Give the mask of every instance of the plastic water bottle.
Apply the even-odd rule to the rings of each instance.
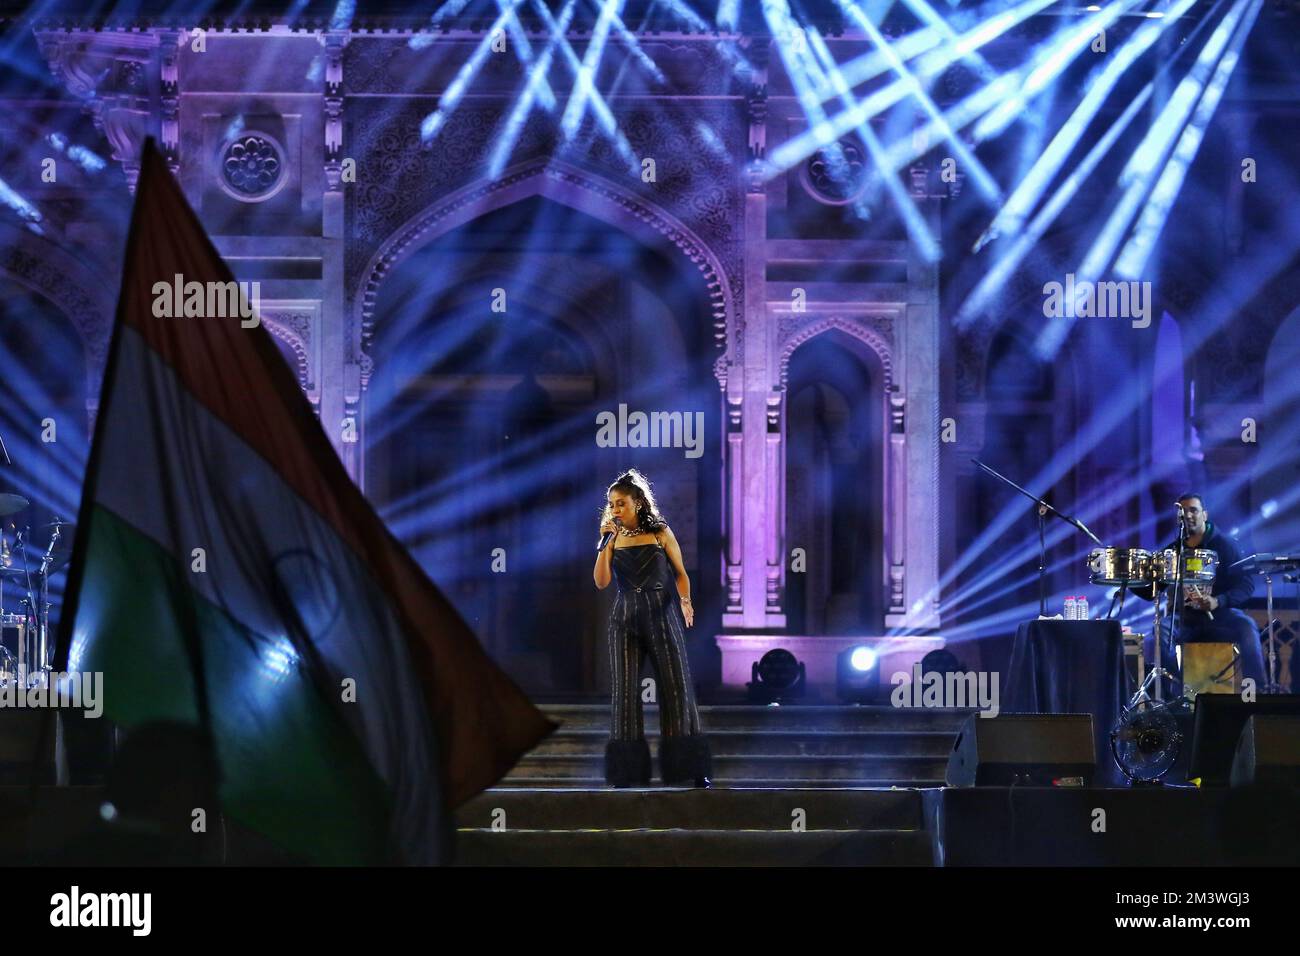
[[[1064,620],[1077,620],[1077,600],[1075,596],[1068,596],[1065,601]]]
[[[1081,596],[1078,600],[1076,607],[1077,619],[1082,620],[1090,620],[1089,605],[1086,596]]]

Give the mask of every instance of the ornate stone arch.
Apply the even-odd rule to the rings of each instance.
[[[1017,322],[1027,308],[1035,306],[1041,310],[1042,290],[1022,271],[1017,273],[1003,293],[999,317],[985,315],[955,333],[956,398],[960,403],[983,400],[988,359],[993,342],[1008,324]]]
[[[59,246],[24,229],[2,224],[0,228],[0,273],[44,298],[69,319],[83,343],[87,389],[91,402],[97,400],[92,389],[103,370],[111,329],[117,283],[111,281]]]
[[[285,344],[294,357],[292,364],[300,386],[319,414],[320,391],[319,374],[320,362],[319,319],[320,303],[315,300],[274,300],[264,303],[260,317],[264,328],[276,339]]]
[[[892,342],[879,329],[864,323],[863,318],[859,318],[835,315],[814,319],[784,338],[779,352],[779,375],[780,387],[784,390],[787,384],[789,363],[792,355],[800,346],[826,332],[835,329],[843,332],[871,349],[880,361],[884,377],[884,385],[887,390],[893,383],[893,353]],[[875,320],[880,323],[880,316]]]
[[[373,362],[367,354],[374,331],[375,311],[379,290],[388,274],[415,251],[445,233],[496,209],[539,195],[589,215],[653,244],[667,243],[677,248],[699,271],[709,293],[715,341],[720,348],[726,348],[737,327],[737,304],[718,255],[692,230],[666,210],[593,173],[555,159],[529,161],[510,168],[494,181],[481,180],[440,198],[393,232],[380,246],[363,271],[350,314],[348,340],[361,368],[361,387],[368,385]]]
[[[1037,335],[1038,329],[1029,322],[1019,310],[1019,305],[1000,321],[983,323],[977,331],[973,331],[970,340],[976,350],[979,390],[978,401],[987,401],[985,389],[995,346],[1002,337],[1022,335],[1032,341]],[[1082,409],[1077,407],[1087,386],[1078,351],[1064,346],[1053,360],[1043,362],[1051,365],[1056,391],[1056,400],[1059,404],[1064,399],[1075,413],[1082,414]]]

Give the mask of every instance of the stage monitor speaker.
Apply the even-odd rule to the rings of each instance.
[[[958,735],[948,761],[945,780],[952,787],[1022,785],[1049,786],[1068,779],[1074,785],[1091,786],[1096,769],[1092,716],[1088,714],[1003,714],[988,719],[975,714],[966,721]]]
[[[1233,787],[1255,785],[1300,787],[1300,715],[1285,716],[1252,714],[1245,723],[1238,742],[1232,766],[1230,782]]]
[[[1287,716],[1300,715],[1300,695],[1263,695],[1248,703],[1236,695],[1204,694],[1196,697],[1188,779],[1200,778],[1202,786],[1226,786],[1230,783],[1234,757],[1243,728],[1251,715],[1270,715]]]

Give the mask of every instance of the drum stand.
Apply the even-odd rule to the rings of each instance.
[[[1156,642],[1156,657],[1151,668],[1144,677],[1138,690],[1129,702],[1126,710],[1131,710],[1142,704],[1157,704],[1165,699],[1164,684],[1161,683],[1164,678],[1174,679],[1174,675],[1165,669],[1165,650],[1160,631],[1160,599],[1165,590],[1156,581],[1152,581],[1152,587],[1156,597],[1156,614],[1153,631]],[[1154,698],[1147,690],[1153,686],[1157,689]]]
[[[19,688],[49,685],[49,664],[47,656],[48,592],[47,558],[43,558],[41,567],[37,571],[40,587],[42,607],[32,586],[32,572],[27,562],[27,542],[24,535],[16,549],[22,551],[26,596],[20,603],[24,606],[24,624],[18,646],[16,666],[16,677]]]
[[[1277,675],[1276,622],[1273,612],[1273,599],[1272,572],[1268,570],[1260,570],[1266,584],[1266,599],[1268,626],[1268,658],[1267,683],[1262,693],[1273,694],[1283,693]]]
[[[1154,665],[1130,702],[1130,708],[1144,702],[1159,702],[1163,700],[1162,678],[1169,678],[1172,683],[1174,675],[1164,668],[1161,623],[1160,599],[1166,592],[1160,581],[1159,563],[1152,565],[1152,588],[1155,599],[1153,631],[1154,639]],[[1178,545],[1175,560],[1176,568],[1172,593],[1167,600],[1170,616],[1169,629],[1171,637],[1171,648],[1175,646],[1179,616],[1179,599],[1182,595],[1186,530],[1185,524],[1180,520]],[[1154,700],[1147,692],[1147,687],[1153,683],[1155,690]]]
[[[1300,559],[1290,555],[1251,554],[1234,563],[1233,567],[1243,564],[1254,564],[1257,572],[1264,578],[1266,586],[1266,611],[1268,624],[1266,685],[1261,692],[1271,694],[1279,694],[1284,692],[1279,680],[1276,627],[1277,623],[1273,610],[1273,575],[1300,567]]]
[[[50,603],[49,598],[49,586],[50,568],[53,561],[54,550],[61,536],[62,526],[56,525],[48,547],[43,555],[38,573],[40,585],[40,604],[38,626],[38,654],[44,685],[49,686],[52,667],[49,653],[48,640]]]

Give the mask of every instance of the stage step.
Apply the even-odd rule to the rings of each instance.
[[[458,832],[457,863],[463,866],[747,866],[933,866],[932,847],[928,834],[911,831],[818,831],[814,832],[666,830],[592,831],[588,832],[520,831],[495,832],[477,829]]]
[[[953,744],[954,733],[947,731],[842,731],[778,730],[761,732],[711,729],[707,732],[714,755],[741,756],[819,756],[828,757],[873,756],[918,756],[946,758]],[[563,728],[543,741],[532,753],[537,756],[566,756],[602,753],[609,736],[608,728],[569,730]],[[652,751],[656,753],[659,743],[659,731],[647,730],[646,736]]]
[[[949,753],[959,728],[972,711],[839,705],[716,705],[700,707],[701,721],[711,742],[715,786],[764,788],[921,787],[941,785]],[[571,787],[595,789],[604,786],[604,750],[609,737],[610,711],[609,704],[557,702],[541,705],[542,710],[561,727],[521,760],[501,782],[500,787]],[[644,707],[646,737],[655,758],[653,779],[658,780],[659,718],[657,705]]]
[[[477,796],[458,810],[457,861],[463,865],[660,866],[933,865],[931,836],[923,830],[922,794],[916,790],[838,789],[594,789],[495,788]]]
[[[669,788],[601,789],[549,788],[496,788],[483,792],[458,809],[456,819],[460,828],[490,828],[496,823],[511,829],[537,830],[634,829],[670,829],[675,828],[789,830],[796,811],[802,811],[802,821],[808,830],[834,829],[921,829],[924,822],[920,790],[856,788],[824,789],[802,788],[764,789],[716,788],[710,790]]]
[[[942,708],[900,708],[873,706],[829,705],[823,706],[801,705],[766,706],[760,705],[706,705],[698,708],[706,732],[726,730],[760,731],[777,730],[850,731],[956,731],[974,710]],[[608,731],[610,724],[609,704],[543,704],[538,708],[561,725],[562,730],[596,729]],[[658,727],[658,705],[646,704],[643,709],[647,731]]]
[[[472,865],[933,865],[933,843],[924,826],[920,787],[941,786],[949,753],[958,730],[971,711],[830,705],[714,705],[699,708],[713,755],[713,790],[657,786],[616,790],[605,785],[603,763],[610,722],[609,703],[552,702],[540,708],[561,727],[524,758],[499,785],[470,801],[457,813],[459,862]],[[646,705],[643,716],[658,782],[659,707]]]
[[[918,756],[842,756],[764,755],[734,756],[722,755],[715,752],[712,759],[714,773],[719,781],[745,778],[779,780],[796,786],[799,781],[825,779],[941,779],[946,765],[946,757]],[[513,779],[584,777],[600,777],[603,773],[603,742],[601,752],[585,755],[531,756],[516,766],[509,776]]]

